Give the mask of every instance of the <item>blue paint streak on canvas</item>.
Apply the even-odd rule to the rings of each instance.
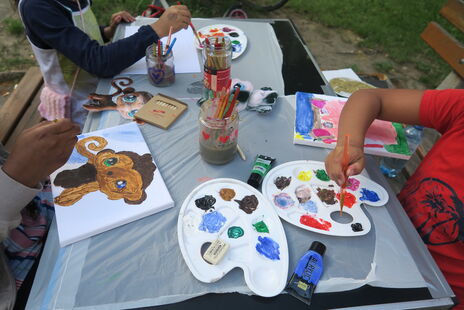
[[[70,164],[83,164],[87,162],[88,160],[88,158],[84,156],[77,152],[77,151],[74,147],[73,151],[70,156],[67,163]]]
[[[200,223],[199,230],[211,233],[215,233],[219,231],[227,220],[221,213],[217,211],[212,211],[214,212],[209,212],[204,214],[202,217],[202,222]]]
[[[278,243],[272,239],[268,237],[263,237],[259,236],[258,239],[259,243],[256,244],[256,249],[259,253],[268,258],[272,260],[280,260],[280,254],[279,247],[280,247]]]
[[[311,200],[309,200],[304,203],[300,203],[300,205],[305,211],[313,213],[317,213],[318,211],[317,205]]]
[[[311,100],[314,94],[300,92],[296,92],[296,112],[295,127],[295,131],[299,134],[304,135],[308,135],[311,131],[313,129],[314,123],[313,111],[312,109]]]
[[[362,201],[366,201],[376,202],[380,200],[380,199],[377,193],[373,191],[371,191],[365,188],[362,188],[361,193],[362,195],[360,199]]]

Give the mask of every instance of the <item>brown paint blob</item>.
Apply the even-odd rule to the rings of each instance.
[[[292,178],[290,177],[286,178],[288,177],[280,176],[282,177],[277,177],[274,182],[274,183],[279,190],[283,190],[285,188],[290,185],[291,181]]]
[[[236,194],[234,190],[229,188],[222,188],[219,193],[222,199],[226,201],[230,201],[234,198]]]
[[[257,209],[258,204],[258,200],[256,196],[254,195],[248,195],[250,196],[245,196],[241,201],[239,200],[234,200],[239,204],[239,208],[245,212],[245,213],[250,214]]]
[[[336,203],[335,197],[336,195],[334,190],[325,189],[317,188],[317,194],[321,201],[327,204],[332,205]]]

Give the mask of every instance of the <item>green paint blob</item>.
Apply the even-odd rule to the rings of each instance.
[[[253,225],[256,231],[258,232],[265,233],[269,233],[269,230],[267,226],[264,221],[260,221],[253,224]]]
[[[396,138],[397,144],[387,145],[385,145],[385,149],[389,152],[394,153],[407,155],[411,155],[411,153],[408,146],[406,137],[404,131],[404,129],[402,125],[398,123],[392,123],[397,133],[397,137]]]
[[[234,40],[230,42],[234,45],[236,45],[240,44],[240,41]]]
[[[323,169],[318,169],[316,172],[316,176],[319,180],[326,181],[330,181],[330,179],[325,170]]]
[[[244,231],[241,227],[235,226],[233,226],[228,229],[228,237],[236,239],[242,237],[244,235]]]

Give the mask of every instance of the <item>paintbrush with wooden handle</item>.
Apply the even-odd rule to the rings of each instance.
[[[349,135],[345,135],[344,141],[343,156],[342,168],[345,179],[340,189],[341,190],[340,195],[340,216],[342,216],[343,205],[345,200],[346,188],[348,180],[347,171],[349,163],[349,156],[348,152],[349,144]]]

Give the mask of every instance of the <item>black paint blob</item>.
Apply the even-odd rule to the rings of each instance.
[[[361,223],[353,223],[355,224],[351,224],[351,227],[354,232],[358,232],[363,231],[363,227],[362,227]]]
[[[213,196],[209,195],[205,195],[204,197],[195,200],[195,202],[196,206],[201,209],[205,211],[207,211],[210,209],[214,209],[214,207],[213,205],[215,204],[216,200]]]

